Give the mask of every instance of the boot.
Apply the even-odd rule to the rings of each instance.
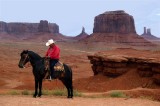
[[[48,81],[51,81],[52,80],[51,76],[49,76]]]

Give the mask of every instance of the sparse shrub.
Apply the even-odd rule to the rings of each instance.
[[[67,90],[65,89],[56,89],[52,90],[43,90],[42,94],[45,95],[49,95],[62,96],[66,96],[67,94]],[[74,97],[75,96],[81,97],[82,95],[82,93],[78,92],[80,91],[74,90],[73,93]]]
[[[67,90],[65,89],[60,89],[48,90],[46,89],[42,91],[42,95],[48,95],[61,96],[67,96]],[[6,94],[13,95],[33,95],[34,93],[34,91],[25,90],[21,91],[13,90],[11,91],[10,91]],[[78,97],[82,97],[84,95],[82,93],[77,90],[74,90],[73,93],[74,96]]]
[[[47,90],[43,90],[42,93],[44,95],[52,95],[51,92],[52,91]]]
[[[74,90],[73,93],[74,96],[81,97],[83,96],[82,93],[77,90]]]
[[[151,96],[140,96],[140,98],[144,99],[153,100],[155,99]]]
[[[23,94],[21,95],[29,95],[31,93],[27,90],[23,90],[21,93]]]
[[[124,98],[127,97],[123,92],[119,91],[114,91],[110,93],[110,96],[113,97],[120,97]]]
[[[18,91],[14,90],[10,91],[9,90],[8,94],[13,95],[20,95],[20,93]]]
[[[52,94],[56,96],[66,96],[67,95],[67,91],[64,89],[56,89],[52,91]]]

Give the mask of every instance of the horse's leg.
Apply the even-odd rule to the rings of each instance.
[[[73,97],[73,88],[72,83],[72,79],[69,80],[69,86],[70,92],[71,94],[70,95],[72,99]]]
[[[39,83],[39,90],[38,97],[41,97],[42,93],[42,79],[40,79],[38,83]]]
[[[35,92],[33,96],[34,97],[36,98],[37,94],[38,85],[38,81],[35,77]]]
[[[73,98],[73,92],[72,79],[72,71],[70,67],[68,67],[69,77],[70,78],[65,81],[68,81],[68,84],[70,92],[70,98]]]
[[[68,96],[66,97],[71,98],[70,91],[68,83],[69,82],[65,79],[61,79],[62,83],[64,84],[67,89],[68,95]]]
[[[72,79],[67,79],[66,81],[68,86],[69,92],[69,98],[72,98],[73,96],[73,88],[72,83]]]

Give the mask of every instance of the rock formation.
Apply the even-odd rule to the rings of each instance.
[[[89,35],[85,32],[85,29],[86,28],[82,27],[82,32],[73,39],[80,40],[85,38]]]
[[[38,24],[34,23],[36,24],[29,23],[31,24],[27,23],[7,23],[7,31],[5,32],[13,34],[14,33],[18,34],[21,33],[33,33],[39,31],[37,30]]]
[[[88,37],[84,40],[82,41],[89,42],[97,42],[114,43],[122,43],[124,44],[138,46],[136,45],[143,46],[152,46],[153,44],[146,40],[142,37],[136,34],[134,22],[134,20],[132,16],[128,14],[121,10],[117,11],[108,11],[95,17],[94,24],[93,33]]]
[[[2,21],[0,21],[0,32],[6,32],[7,30],[7,23],[6,23]]]
[[[48,21],[42,20],[41,19],[40,23],[22,23],[16,22],[8,23],[0,21],[0,32],[4,32],[13,34],[16,33],[14,34],[32,33],[42,32],[47,33],[59,33],[59,27],[58,25],[54,23],[49,23],[48,25]]]
[[[118,49],[110,52],[100,52],[94,55],[89,55],[88,57],[92,65],[92,69],[95,75],[102,73],[103,75],[111,77],[117,77],[126,73],[129,71],[134,70],[142,77],[147,77],[153,79],[154,82],[158,84],[160,84],[160,62],[158,56],[151,52],[142,51],[138,51],[133,49],[126,50],[122,49]],[[157,58],[152,58],[155,56]]]
[[[145,26],[144,28],[144,32],[141,36],[144,38],[148,40],[158,40],[159,38],[151,34],[151,29],[149,27],[147,30]]]
[[[59,33],[59,26],[57,24],[53,23],[49,23],[49,29],[51,33]]]
[[[49,29],[48,21],[44,20],[41,20],[38,26],[38,32],[48,32],[49,33],[50,32]]]
[[[93,34],[94,33],[136,33],[135,29],[134,20],[132,16],[128,14],[121,10],[117,11],[108,11],[95,17],[94,24]]]

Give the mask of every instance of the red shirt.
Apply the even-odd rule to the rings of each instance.
[[[48,56],[52,59],[59,59],[60,57],[60,50],[58,46],[54,45],[54,46],[49,48],[46,54],[46,56]]]

